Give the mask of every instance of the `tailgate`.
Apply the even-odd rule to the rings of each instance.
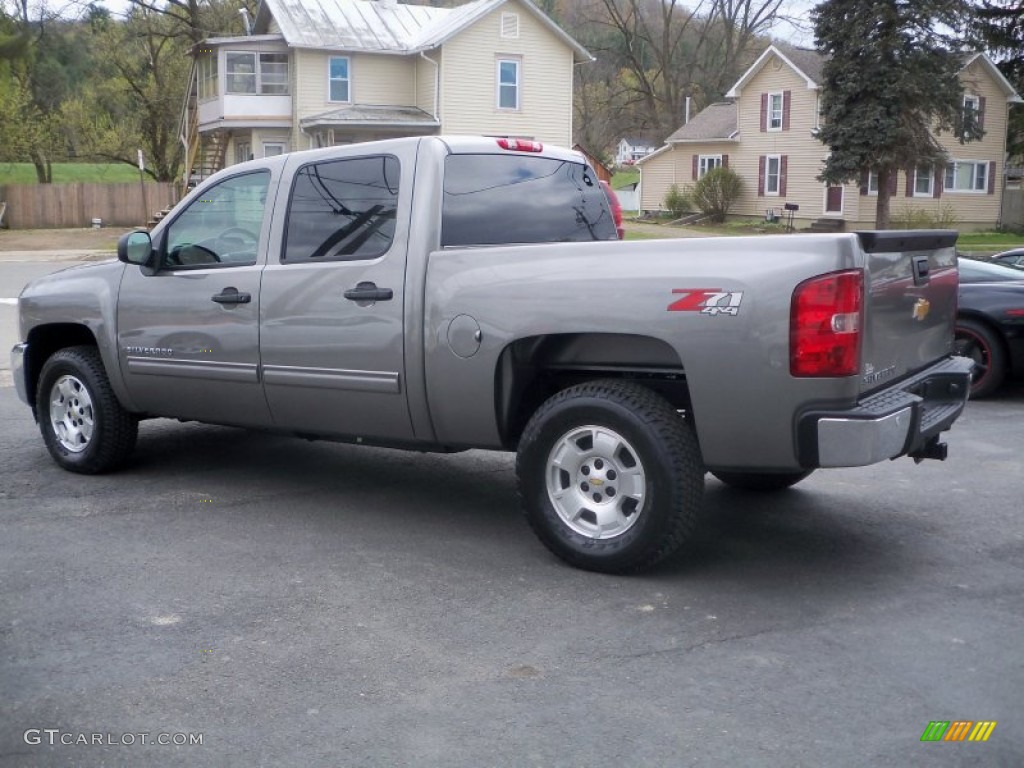
[[[867,281],[864,334],[861,358],[861,393],[870,392],[925,367],[952,352],[957,299],[958,279],[955,245],[957,232],[944,230],[858,232],[860,246],[866,255]]]

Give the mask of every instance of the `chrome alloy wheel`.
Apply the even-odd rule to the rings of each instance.
[[[71,453],[80,453],[88,447],[95,427],[93,403],[89,392],[79,379],[71,375],[64,375],[59,377],[50,389],[50,420],[55,435],[63,448]]]
[[[546,477],[547,492],[554,509],[565,524],[579,535],[594,539],[607,539],[622,535],[634,525],[643,511],[646,489],[645,472],[638,454],[625,438],[607,427],[587,425],[572,429],[556,441],[548,457]]]

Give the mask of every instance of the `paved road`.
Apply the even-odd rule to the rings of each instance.
[[[518,517],[511,457],[477,452],[441,457],[307,442],[167,421],[145,422],[135,462],[119,475],[79,478],[51,465],[26,410],[8,386],[0,397],[0,765],[375,766],[851,766],[1020,765],[1024,751],[1024,525],[1021,509],[1024,388],[999,399],[976,403],[950,436],[951,458],[944,464],[903,460],[863,469],[818,473],[792,491],[772,498],[745,495],[708,481],[705,519],[694,542],[670,564],[645,577],[619,578],[576,572],[550,557]],[[998,720],[988,743],[920,743],[929,720]],[[141,734],[202,734],[202,746],[141,746]],[[130,734],[134,746],[59,745],[95,733],[115,742]],[[59,729],[54,746],[24,743],[27,729]]]

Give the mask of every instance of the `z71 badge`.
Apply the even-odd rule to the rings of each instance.
[[[667,311],[698,312],[712,316],[723,315],[738,316],[743,296],[743,291],[723,291],[717,287],[712,289],[673,289],[672,294],[680,294],[684,296],[668,306]]]

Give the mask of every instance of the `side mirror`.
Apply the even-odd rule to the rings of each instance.
[[[151,259],[153,249],[151,237],[147,231],[136,231],[125,234],[119,239],[117,249],[118,259],[126,263],[142,266],[148,265]]]

